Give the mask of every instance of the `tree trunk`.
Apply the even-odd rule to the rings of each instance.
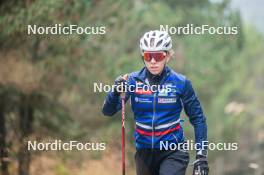
[[[6,141],[6,124],[5,120],[4,109],[3,104],[0,103],[0,156],[1,174],[4,175],[9,175],[8,170],[8,155]]]
[[[20,144],[18,158],[19,163],[18,174],[21,175],[29,175],[30,165],[31,155],[28,149],[27,148],[27,142],[29,137],[32,132],[33,114],[33,109],[30,103],[30,97],[22,94],[21,99],[21,101],[19,109],[20,121],[19,120],[20,128],[20,134],[21,132],[20,139]]]

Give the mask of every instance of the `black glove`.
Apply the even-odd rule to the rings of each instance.
[[[196,159],[193,164],[194,164],[193,175],[208,175],[209,173],[209,168],[206,156],[198,155],[197,154]]]
[[[119,76],[119,78],[118,76],[114,82],[114,95],[119,96],[122,92],[126,92],[127,90],[127,82],[125,78],[124,77],[126,76]]]

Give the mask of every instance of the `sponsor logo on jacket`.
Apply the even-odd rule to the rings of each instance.
[[[150,99],[146,98],[135,97],[135,102],[142,103],[152,103],[152,101]]]
[[[158,103],[176,103],[177,99],[175,98],[158,98]]]

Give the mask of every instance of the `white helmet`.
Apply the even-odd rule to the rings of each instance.
[[[141,37],[140,42],[140,48],[142,52],[145,51],[169,51],[172,47],[172,43],[171,38],[167,32],[165,31],[153,30],[155,31],[151,31],[147,32]]]

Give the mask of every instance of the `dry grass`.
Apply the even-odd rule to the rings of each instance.
[[[4,86],[11,87],[12,87],[21,91],[25,93],[28,93],[35,90],[39,88],[40,84],[41,76],[42,75],[41,71],[36,68],[33,64],[15,54],[12,54],[8,55],[0,55],[0,84]]]
[[[55,156],[45,155],[35,157],[32,162],[31,167],[31,175],[40,175],[38,174],[45,175],[116,175],[121,174],[121,166],[120,157],[116,154],[106,154],[100,159],[89,159],[88,157],[80,163],[78,163],[79,165],[70,161],[67,163],[64,162]],[[135,171],[133,167],[127,167],[127,171],[126,174],[129,175],[134,175]]]

